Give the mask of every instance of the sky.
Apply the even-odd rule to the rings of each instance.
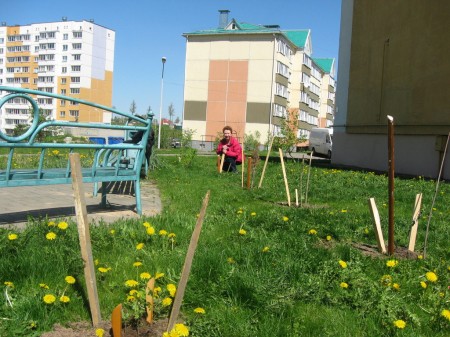
[[[229,19],[255,24],[277,24],[282,30],[297,29],[311,29],[313,57],[335,58],[337,67],[338,59],[341,0],[287,0],[283,1],[263,0],[171,0],[160,1],[148,0],[79,0],[75,1],[47,0],[4,1],[0,14],[0,22],[6,22],[7,26],[61,21],[62,17],[75,21],[94,19],[95,23],[115,31],[114,79],[113,84],[113,106],[120,111],[129,112],[131,104],[135,100],[138,114],[145,114],[150,106],[157,119],[161,108],[161,93],[162,57],[167,59],[164,68],[162,116],[168,118],[168,108],[171,103],[175,110],[175,117],[182,119],[186,41],[182,34],[205,29],[217,28],[219,23],[219,10],[230,10]]]

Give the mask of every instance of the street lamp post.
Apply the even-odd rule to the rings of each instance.
[[[163,99],[163,87],[164,81],[164,66],[166,61],[166,57],[162,57],[162,68],[161,87],[160,108],[159,119],[158,141],[158,149],[160,149],[161,141],[161,137],[162,119]]]

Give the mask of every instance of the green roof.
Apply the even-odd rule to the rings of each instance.
[[[332,67],[334,63],[334,59],[332,58],[312,58],[315,63],[326,73],[330,73],[332,69]]]
[[[309,30],[291,30],[287,31],[283,31],[283,32],[287,38],[299,48],[304,48],[309,34]]]

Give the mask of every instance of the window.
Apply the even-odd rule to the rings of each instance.
[[[67,62],[67,56],[63,55],[65,56],[62,56],[62,62]]]
[[[60,117],[63,118],[65,117],[65,111],[60,111]]]
[[[60,106],[65,106],[65,100],[60,100]]]
[[[82,32],[73,32],[73,38],[82,38]]]
[[[63,40],[68,40],[68,34],[66,33],[64,34],[63,35]]]
[[[285,77],[289,79],[289,76],[290,74],[288,66],[279,61],[277,63],[277,73],[278,73]]]
[[[71,94],[79,94],[80,92],[80,88],[71,88],[70,91]]]
[[[286,118],[287,113],[286,112],[286,107],[275,103],[273,107],[273,116],[284,118]]]
[[[309,87],[310,85],[310,76],[308,74],[304,73],[302,73],[302,76],[301,83],[303,83],[305,87]]]
[[[286,98],[289,96],[287,87],[279,83],[276,83],[275,92],[276,95]]]
[[[74,117],[78,117],[79,115],[79,110],[70,110],[69,112],[70,116]]]
[[[63,51],[67,51],[68,49],[68,45],[63,45]]]
[[[81,60],[81,54],[73,54],[73,60]]]
[[[77,50],[82,49],[82,44],[80,43],[72,43],[72,49],[76,49]]]
[[[78,72],[81,71],[81,66],[79,65],[75,66],[71,66],[71,70],[74,72]]]
[[[66,78],[61,78],[61,84],[66,84]]]
[[[62,73],[66,73],[67,71],[67,67],[62,67]]]
[[[66,93],[66,89],[61,89],[61,95],[65,95]]]
[[[80,83],[80,77],[71,77],[71,82],[74,83]]]

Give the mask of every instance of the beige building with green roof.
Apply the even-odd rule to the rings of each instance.
[[[310,30],[283,30],[277,25],[255,25],[228,19],[228,11],[220,11],[220,26],[214,29],[197,31],[183,34],[186,39],[186,54],[183,129],[195,130],[193,137],[195,147],[210,149],[217,136],[221,134],[223,126],[230,125],[242,143],[244,135],[260,133],[262,142],[266,141],[269,134],[279,135],[282,121],[290,115],[297,116],[297,134],[299,138],[308,138],[310,129],[317,126],[328,127],[332,126],[334,113],[335,77],[334,59],[326,59],[312,58],[312,42]]]

